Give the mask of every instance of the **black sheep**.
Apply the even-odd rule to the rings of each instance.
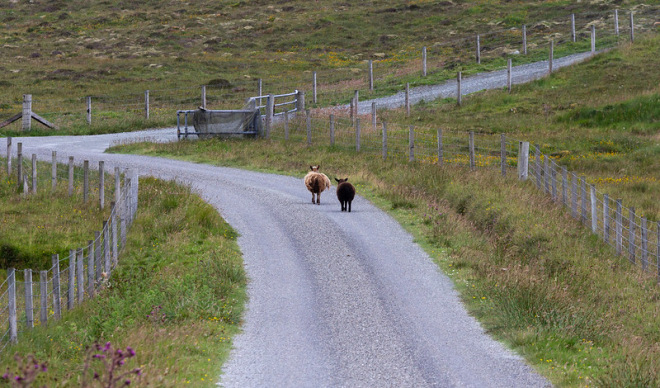
[[[337,196],[341,204],[341,211],[346,211],[351,212],[351,203],[355,196],[355,188],[352,184],[348,182],[348,178],[343,179],[339,179],[335,178],[338,183],[337,190]]]

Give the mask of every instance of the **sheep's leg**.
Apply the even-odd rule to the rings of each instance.
[[[352,201],[347,201],[348,207],[348,212],[351,212],[351,205]]]
[[[344,200],[340,201],[341,203],[341,209],[342,213],[344,211],[346,211],[346,201],[342,201]]]
[[[312,204],[315,204],[315,195],[312,191]]]
[[[319,193],[321,192],[317,193],[317,205],[320,205],[320,194],[322,193]]]

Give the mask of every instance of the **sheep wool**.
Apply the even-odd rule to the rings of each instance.
[[[330,188],[331,183],[328,177],[324,174],[318,171],[320,166],[310,166],[310,170],[305,177],[304,180],[305,185],[312,194],[312,203],[320,204],[320,194],[325,190]]]

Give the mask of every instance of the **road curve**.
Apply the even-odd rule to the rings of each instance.
[[[173,133],[170,129],[166,135],[161,131],[145,131],[136,133],[73,137],[15,138],[14,142],[22,142],[25,155],[36,153],[41,160],[50,160],[52,150],[58,150],[58,159],[64,163],[73,155],[76,161],[89,160],[92,166],[104,159],[106,167],[135,168],[141,174],[188,183],[240,233],[239,242],[249,279],[247,307],[243,332],[234,339],[234,348],[218,384],[227,387],[543,387],[551,386],[518,357],[488,336],[474,319],[468,315],[450,281],[392,218],[358,195],[350,213],[342,212],[333,191],[322,193],[320,206],[311,204],[311,197],[301,179],[143,156],[102,154],[111,142],[133,137],[155,136],[162,140]],[[332,178],[334,171],[326,171]]]

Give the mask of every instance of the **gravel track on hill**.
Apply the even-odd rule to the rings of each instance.
[[[52,150],[57,150],[59,160],[64,164],[70,155],[79,163],[88,159],[93,167],[102,159],[110,171],[114,166],[137,169],[139,173],[189,184],[241,234],[238,240],[250,281],[248,287],[249,300],[242,333],[234,339],[234,348],[218,384],[227,387],[549,387],[549,383],[538,375],[517,356],[489,337],[475,320],[468,315],[450,281],[392,218],[359,196],[354,200],[352,213],[341,212],[333,188],[322,195],[322,205],[313,205],[301,179],[143,156],[104,154],[104,150],[113,142],[141,138],[170,142],[176,139],[173,128],[108,135],[68,137],[15,138],[13,143],[22,142],[25,156],[35,152],[41,160],[50,161]],[[505,72],[495,72],[463,79],[463,92],[506,86]],[[443,85],[412,89],[411,102],[455,95],[456,83],[451,81]],[[547,72],[547,62],[517,67],[514,71],[514,82],[518,83],[541,77]],[[403,106],[403,95],[378,99],[378,107]],[[555,68],[589,58],[588,53],[556,60]],[[370,101],[360,103],[360,111],[370,109]]]

